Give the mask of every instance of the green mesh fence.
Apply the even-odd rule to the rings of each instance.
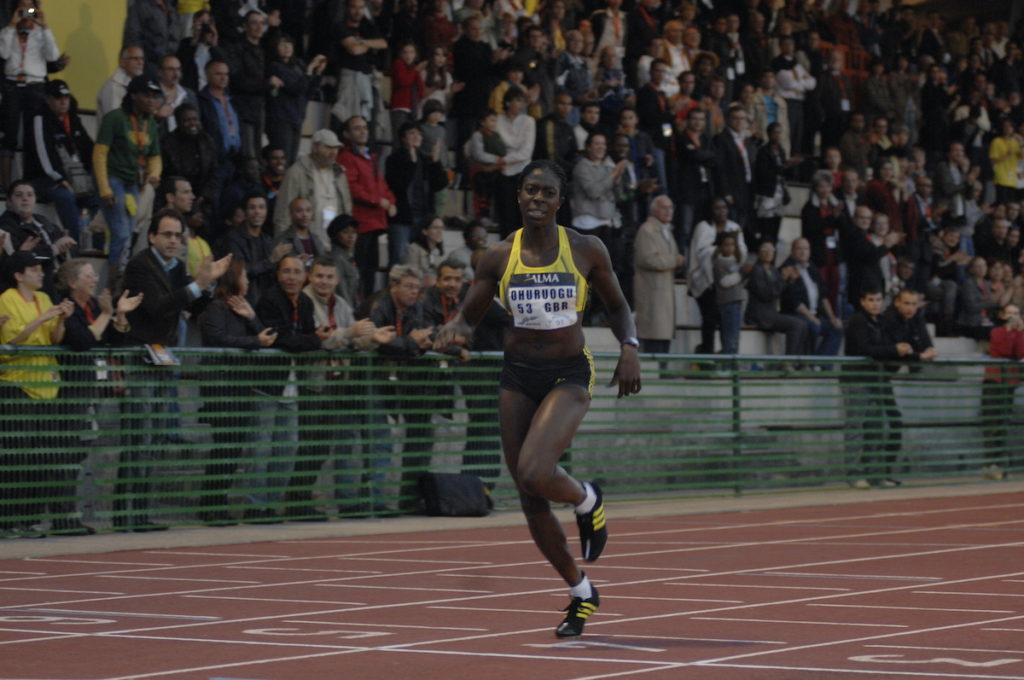
[[[476,473],[488,483],[497,506],[518,503],[501,458],[496,408],[500,355],[478,355],[463,365],[438,356],[400,362],[366,354],[177,349],[180,366],[153,366],[135,349],[73,353],[46,348],[1,348],[0,389],[0,528],[6,536],[80,532],[79,521],[100,530],[145,530],[170,525],[324,520],[328,517],[382,516],[419,511],[418,479],[424,471]],[[1019,409],[1014,408],[1015,366],[1007,362],[946,360],[901,367],[845,358],[642,356],[644,388],[640,395],[621,400],[606,386],[618,355],[597,355],[598,381],[592,406],[562,463],[578,478],[601,480],[608,494],[630,496],[754,493],[771,490],[907,483],[949,483],[1001,477],[1021,469]],[[52,389],[59,374],[56,398],[30,398],[22,388]]]

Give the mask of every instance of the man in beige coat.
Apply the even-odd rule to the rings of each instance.
[[[674,284],[675,271],[685,263],[685,257],[680,254],[673,235],[673,220],[674,205],[669,197],[662,195],[654,199],[650,206],[650,216],[639,228],[634,244],[635,256],[634,297],[636,309],[636,325],[642,352],[657,353],[668,353],[675,332],[676,321]]]
[[[299,197],[306,198],[313,207],[314,219],[309,231],[323,254],[331,251],[331,244],[325,229],[336,216],[342,214],[352,215],[353,202],[344,169],[336,161],[341,142],[333,131],[322,129],[313,133],[310,153],[297,160],[285,173],[275,205],[274,216],[275,236],[279,237],[291,227],[290,207],[292,200]]]

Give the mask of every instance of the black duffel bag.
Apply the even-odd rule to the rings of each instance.
[[[426,473],[419,479],[420,491],[425,503],[426,514],[432,516],[465,517],[481,517],[489,514],[491,506],[483,482],[478,476],[469,474]]]

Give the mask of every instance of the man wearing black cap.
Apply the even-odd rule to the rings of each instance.
[[[130,83],[121,107],[107,113],[102,120],[93,153],[93,168],[100,198],[111,235],[107,259],[114,269],[123,266],[132,229],[132,218],[136,212],[140,187],[146,182],[158,186],[162,172],[162,165],[155,114],[163,102],[163,90],[155,79],[138,75]]]
[[[31,117],[25,135],[24,178],[31,182],[35,189],[37,200],[42,203],[55,203],[63,227],[74,240],[79,241],[79,209],[87,208],[91,216],[99,208],[92,168],[93,141],[84,128],[73,101],[70,89],[63,80],[52,80],[45,84],[45,106]]]
[[[12,183],[8,190],[7,209],[0,217],[0,229],[9,235],[10,247],[15,250],[33,253],[40,258],[38,263],[42,266],[44,277],[40,288],[49,295],[53,295],[55,272],[59,265],[74,255],[76,245],[66,232],[43,216],[35,213],[36,197],[32,184],[25,180],[19,180]]]

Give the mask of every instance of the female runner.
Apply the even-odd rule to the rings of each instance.
[[[508,468],[515,482],[534,542],[570,588],[571,600],[564,619],[554,632],[559,637],[581,636],[586,619],[600,606],[598,594],[572,556],[560,524],[551,509],[551,502],[574,505],[584,561],[595,562],[608,539],[601,491],[595,484],[578,482],[557,464],[589,408],[594,380],[594,361],[584,342],[581,320],[589,284],[597,293],[607,310],[610,326],[621,345],[621,354],[610,385],[618,384],[619,398],[640,391],[638,343],[630,310],[615,277],[607,251],[599,239],[556,225],[556,214],[566,197],[566,176],[559,166],[549,161],[535,161],[519,175],[517,193],[523,227],[489,249],[482,258],[461,312],[438,332],[435,347],[448,347],[457,336],[469,338],[496,293],[514,321],[506,336],[504,365],[500,381],[499,410],[502,444]]]

